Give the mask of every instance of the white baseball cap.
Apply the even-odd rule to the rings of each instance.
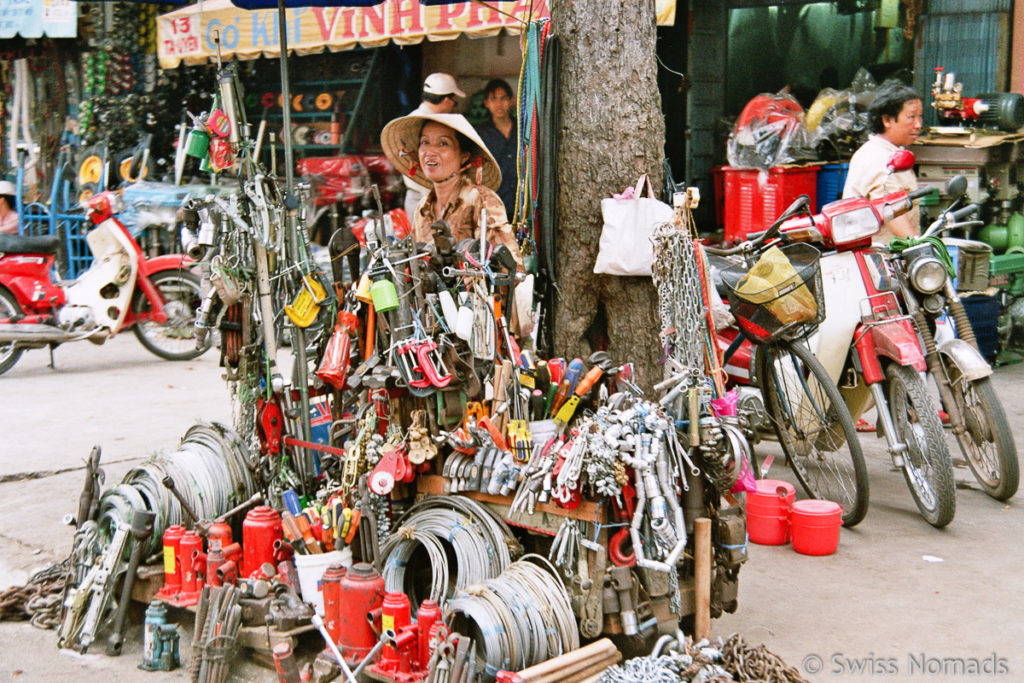
[[[449,95],[456,95],[463,98],[467,95],[459,89],[454,78],[450,74],[438,72],[429,75],[424,82],[423,91],[430,94],[442,96]]]
[[[17,192],[15,184],[9,181],[5,180],[0,180],[0,196],[6,195],[9,196],[15,196]]]

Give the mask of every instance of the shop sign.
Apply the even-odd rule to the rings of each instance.
[[[463,33],[476,37],[496,35],[503,30],[517,34],[525,21],[547,18],[550,14],[548,0],[512,0],[487,4],[471,1],[426,7],[415,0],[387,0],[374,7],[300,7],[285,11],[288,48],[301,55],[331,50],[381,46],[391,41],[401,45],[418,43],[424,40],[451,40]],[[227,0],[208,0],[161,16],[158,23],[158,50],[160,66],[173,69],[183,60],[189,64],[203,63],[215,56],[219,45],[222,58],[251,59],[261,56],[276,57],[280,52],[279,19],[277,9],[247,11],[238,9]],[[676,0],[657,0],[659,23],[671,23],[674,19]]]

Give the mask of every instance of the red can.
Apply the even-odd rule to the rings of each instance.
[[[179,541],[179,558],[181,570],[181,588],[183,592],[194,592],[201,589],[201,585],[198,585],[195,563],[196,554],[202,554],[203,548],[202,537],[194,531],[186,531]]]
[[[327,567],[322,577],[318,588],[323,594],[325,627],[333,642],[337,644],[347,643],[347,639],[342,641],[340,631],[340,623],[347,608],[343,601],[342,596],[341,584],[347,573],[346,567],[340,564],[332,564]]]
[[[163,551],[165,575],[165,589],[176,593],[180,588],[182,581],[180,566],[179,542],[186,531],[185,527],[178,525],[172,525],[166,529],[163,535]]]
[[[273,563],[274,557],[274,542],[283,539],[281,517],[278,511],[268,506],[257,506],[250,511],[243,522],[243,552],[241,574],[242,578],[248,578],[255,572],[259,571],[264,563],[269,562]]]
[[[329,590],[335,590],[328,581],[338,574],[332,570],[341,565],[332,565],[325,573],[323,580],[325,605],[325,619],[334,618],[336,631],[331,633],[347,661],[357,662],[363,659],[377,641],[377,636],[367,618],[367,614],[382,608],[385,595],[385,581],[371,564],[357,563],[337,580],[337,599],[333,600]]]
[[[417,621],[419,633],[419,647],[420,669],[427,669],[430,657],[430,650],[429,645],[431,637],[437,633],[432,627],[441,621],[441,612],[438,603],[430,599],[425,599],[421,604],[417,614]]]
[[[407,595],[400,592],[387,592],[383,599],[381,625],[382,632],[390,630],[399,635],[403,628],[411,623],[411,605]],[[381,651],[381,660],[398,660],[398,652],[390,645],[385,645]],[[418,656],[410,658],[418,660]]]

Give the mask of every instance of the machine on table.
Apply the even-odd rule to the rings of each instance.
[[[922,227],[934,219],[949,200],[943,193],[945,184],[954,175],[964,175],[968,180],[968,200],[982,206],[981,219],[985,224],[960,237],[978,241],[963,243],[951,250],[958,271],[958,289],[975,291],[997,289],[1000,305],[999,333],[1003,347],[1024,345],[1024,303],[1014,306],[1015,299],[1024,295],[1024,216],[1022,212],[1021,185],[1024,180],[1024,133],[1008,133],[963,130],[956,133],[922,135],[910,149],[916,156],[918,183],[938,189],[938,199],[922,200]]]

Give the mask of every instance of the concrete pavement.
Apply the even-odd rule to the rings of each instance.
[[[789,547],[750,546],[750,559],[740,574],[739,612],[712,622],[714,635],[743,634],[748,642],[762,642],[813,681],[923,681],[1024,680],[1024,626],[1019,568],[1024,565],[1024,549],[1018,541],[1024,529],[1019,497],[1003,505],[979,492],[967,467],[957,468],[958,502],[956,519],[945,531],[934,530],[919,516],[900,473],[891,471],[881,440],[862,434],[869,466],[872,505],[865,520],[855,528],[842,531],[838,553],[825,558],[796,555]],[[0,587],[24,583],[29,572],[68,554],[73,533],[59,522],[63,513],[75,511],[82,484],[82,463],[94,444],[101,444],[108,486],[155,451],[173,449],[195,419],[230,422],[230,404],[214,351],[192,362],[172,363],[153,357],[128,333],[99,348],[85,342],[57,349],[56,370],[49,369],[46,350],[27,352],[17,367],[0,378]],[[185,680],[185,674],[145,674],[135,669],[140,660],[141,609],[131,627],[124,656],[112,659],[96,653],[82,656],[56,650],[55,635],[18,623],[0,623],[0,679],[35,681]],[[1024,425],[1024,364],[998,370],[994,380],[1013,426]],[[275,681],[274,673],[240,662],[231,680]],[[191,620],[183,612],[182,617],[182,659],[186,659]],[[770,476],[790,479],[787,468],[776,463]],[[951,437],[947,437],[955,459],[960,453]],[[1024,445],[1024,430],[1017,430],[1017,442]]]

